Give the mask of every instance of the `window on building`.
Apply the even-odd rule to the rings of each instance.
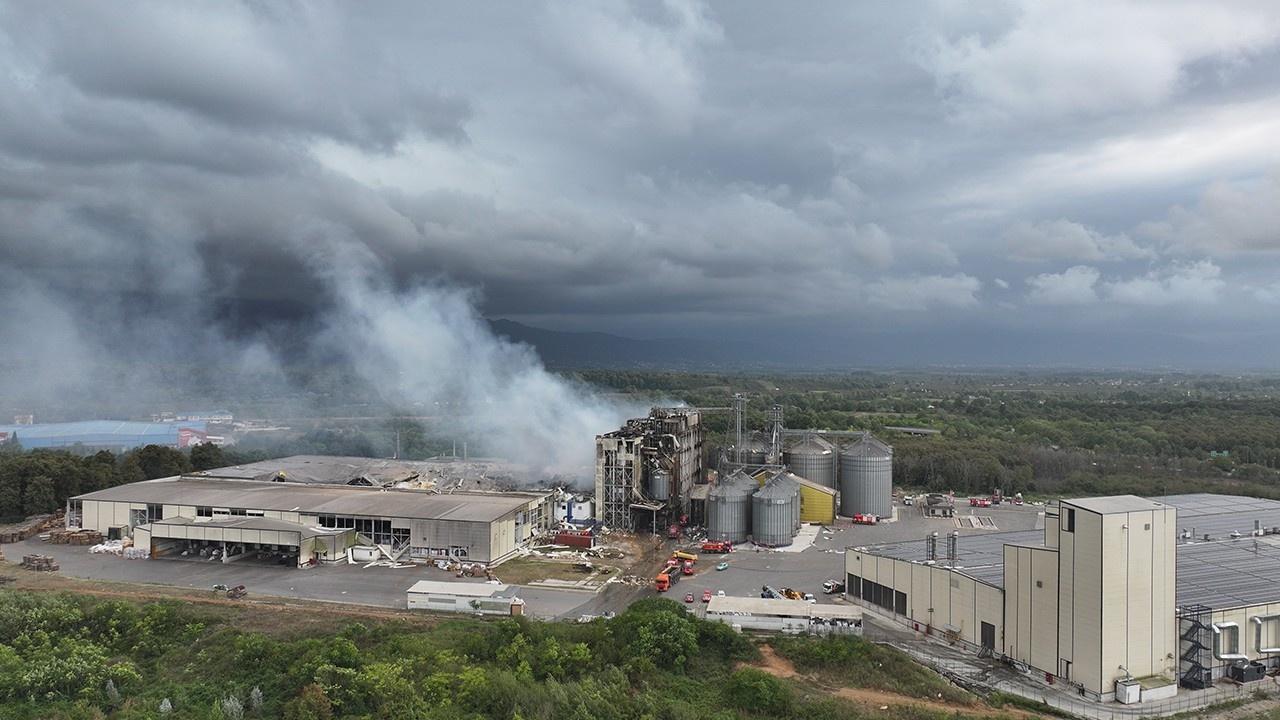
[[[1074,533],[1075,525],[1075,510],[1071,508],[1066,508],[1064,531],[1070,533]]]
[[[247,516],[247,510],[242,508],[233,508],[229,509],[227,514],[231,516],[242,517]]]
[[[159,504],[147,504],[147,518],[149,523],[150,522],[164,519],[163,505]]]
[[[196,511],[196,517],[202,517],[211,518],[213,515],[213,508],[209,506],[197,506]]]
[[[265,517],[265,512],[261,510],[246,510],[245,512],[247,516],[254,517]]]

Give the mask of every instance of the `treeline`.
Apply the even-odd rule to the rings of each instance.
[[[234,627],[225,608],[201,610],[175,603],[144,605],[60,595],[2,592],[0,600],[0,716],[17,720],[109,719],[238,720],[249,718],[324,720],[365,718],[607,720],[654,718],[677,720],[801,717],[817,720],[854,717],[876,720],[900,715],[854,707],[814,688],[793,683],[739,664],[759,657],[754,643],[725,625],[696,619],[677,603],[663,599],[643,599],[615,618],[587,623],[544,623],[522,619],[443,621],[433,626],[402,622],[351,624],[318,634],[291,627],[289,615],[274,616],[267,632],[245,632]],[[919,697],[945,696],[957,703],[972,704],[974,700],[894,651],[855,638],[787,640],[783,651],[814,672],[832,671],[837,684],[894,683],[892,688]],[[910,715],[923,720],[939,720],[946,715],[921,710]]]
[[[202,470],[266,458],[255,453],[241,454],[211,445],[198,445],[186,452],[158,445],[150,445],[118,455],[107,451],[84,455],[64,451],[42,450],[22,451],[20,447],[10,444],[0,447],[0,518],[11,520],[27,516],[52,512],[63,507],[70,497],[127,483],[172,476],[195,470]]]

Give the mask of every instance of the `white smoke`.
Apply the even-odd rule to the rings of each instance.
[[[385,402],[426,416],[436,416],[451,435],[468,438],[482,448],[541,472],[582,477],[593,466],[594,436],[618,427],[626,418],[645,413],[645,407],[607,399],[589,387],[550,373],[532,348],[496,336],[478,311],[475,292],[447,284],[420,284],[408,290],[395,290],[380,263],[361,244],[338,246],[321,273],[330,282],[338,307],[326,317],[326,329],[319,341],[325,350],[341,352],[360,376],[378,390]]]

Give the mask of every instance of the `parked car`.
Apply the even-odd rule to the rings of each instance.
[[[691,592],[686,594],[684,600],[685,603],[691,604],[695,602],[694,596]]]
[[[702,596],[702,602],[707,603],[712,599],[712,592],[708,589],[704,589]]]

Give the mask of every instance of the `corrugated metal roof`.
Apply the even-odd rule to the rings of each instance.
[[[807,617],[814,616],[831,618],[860,619],[863,614],[861,609],[855,606],[818,605],[802,600],[775,598],[713,596],[707,606],[707,613],[712,614],[744,614],[791,617]]]
[[[163,526],[193,526],[234,529],[298,532],[302,538],[321,536],[337,535],[355,531],[347,529],[331,529],[315,527],[272,518],[258,517],[235,517],[224,519],[212,519],[181,517],[174,517],[154,521],[142,527]]]
[[[462,493],[440,494],[414,490],[399,490],[328,485],[304,485],[283,483],[187,478],[167,478],[129,484],[80,495],[75,499],[107,501],[255,509],[286,512],[295,511],[306,513],[482,522],[491,522],[523,507],[540,495],[529,493]]]
[[[806,436],[804,439],[790,447],[786,452],[800,454],[826,455],[834,452],[834,446],[825,440],[815,436]]]
[[[1169,507],[1152,499],[1146,499],[1133,495],[1117,495],[1110,496],[1062,500],[1060,502],[1100,514],[1110,514],[1162,509]]]
[[[777,474],[783,476],[789,481],[794,482],[803,487],[824,493],[834,497],[837,492],[835,488],[825,486],[807,479],[788,471],[781,471]]]
[[[708,497],[718,499],[727,498],[750,497],[758,487],[758,482],[751,476],[740,469],[723,478],[709,490]]]
[[[406,591],[410,593],[433,594],[445,594],[466,597],[494,597],[506,592],[510,586],[504,584],[472,582],[448,582],[423,580],[417,582]]]
[[[844,448],[842,454],[853,456],[888,456],[893,454],[892,447],[881,441],[869,433],[865,433],[860,439]]]

